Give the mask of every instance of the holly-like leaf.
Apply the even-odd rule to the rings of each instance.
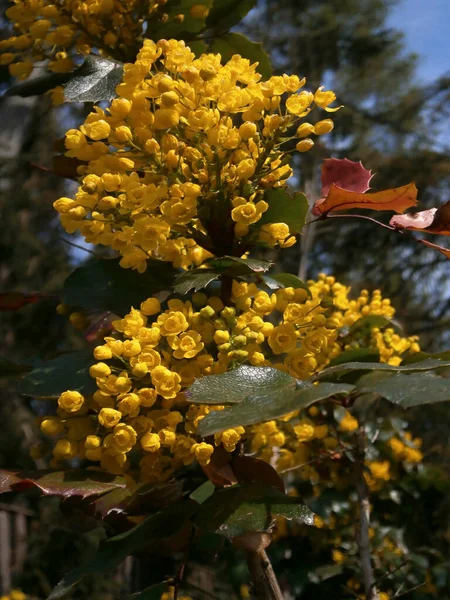
[[[18,310],[30,304],[34,304],[38,302],[41,298],[47,297],[47,294],[35,292],[31,293],[25,293],[13,291],[8,292],[4,292],[0,293],[0,311],[11,311]]]
[[[327,196],[333,184],[345,190],[361,193],[365,192],[370,188],[369,183],[373,175],[371,171],[364,168],[361,161],[357,162],[352,161],[346,158],[342,159],[330,158],[324,160],[322,166],[322,175],[321,182],[322,184],[321,193],[323,197]]]
[[[296,276],[292,274],[288,273],[278,273],[272,274],[266,275],[261,278],[269,288],[273,290],[289,287],[296,289],[300,288],[305,290],[310,298],[312,295],[308,285]]]
[[[283,188],[274,188],[265,191],[264,200],[269,204],[269,208],[262,216],[257,226],[268,223],[284,223],[288,225],[291,233],[294,234],[300,233],[305,223],[308,210],[308,202],[306,196],[302,193],[298,192],[292,195],[288,194]]]
[[[25,81],[17,83],[8,88],[4,95],[7,96],[16,96],[27,97],[44,94],[49,91],[58,86],[63,85],[70,80],[72,73],[51,73],[49,72],[42,76],[30,78]]]
[[[436,359],[428,359],[423,361],[406,365],[397,366],[381,363],[350,362],[339,365],[328,367],[312,377],[310,381],[338,381],[347,374],[355,372],[375,371],[384,371],[412,373],[413,372],[428,371],[450,366],[450,362]]]
[[[69,80],[64,86],[64,99],[68,102],[89,102],[110,101],[116,94],[115,90],[118,84],[122,81],[123,73],[123,64],[101,57],[93,55],[88,55],[81,66],[76,69]]]
[[[367,315],[357,320],[354,324],[349,327],[348,334],[349,336],[353,336],[357,334],[363,337],[370,334],[372,328],[377,328],[382,329],[387,327],[391,327],[397,330],[401,330],[400,325],[396,322],[381,315]]]
[[[354,389],[354,385],[328,383],[313,385],[303,382],[297,382],[297,389],[291,390],[279,390],[271,392],[267,391],[256,392],[248,396],[240,403],[219,411],[212,411],[200,421],[197,432],[202,438],[221,431],[239,426],[247,426],[278,418],[296,410],[305,408],[316,402],[336,395],[347,395]]]
[[[89,373],[89,369],[92,364],[96,362],[92,355],[91,349],[86,350],[66,353],[48,361],[43,362],[26,375],[19,383],[19,392],[24,395],[45,398],[57,398],[62,392],[69,390],[78,391],[84,394],[91,394],[95,392],[96,386],[95,380],[90,377]]]
[[[302,502],[299,498],[286,495],[277,489],[261,482],[255,483],[240,484],[219,490],[204,503],[195,519],[195,524],[204,532],[216,532],[227,537],[235,537],[250,531],[270,531],[276,516],[283,516],[291,520],[311,525],[313,524],[313,514]]]
[[[206,23],[207,27],[212,29],[216,33],[228,30],[232,27],[240,22],[245,16],[256,4],[256,0],[213,0],[212,6],[206,19]]]
[[[38,471],[21,471],[11,472],[0,469],[0,493],[25,490],[35,488],[39,489],[43,495],[59,496],[63,497],[80,496],[84,498],[95,495],[103,494],[112,490],[122,489],[126,488],[126,478],[100,471],[77,469],[55,471],[50,470]]]
[[[165,262],[154,260],[148,260],[147,270],[142,273],[120,267],[120,259],[92,260],[76,270],[65,281],[62,300],[66,304],[85,308],[108,310],[123,316],[133,307],[139,307],[140,303],[158,292],[170,289],[176,273],[172,266]]]
[[[13,362],[6,358],[0,356],[0,379],[3,379],[19,377],[32,370],[34,368],[30,365],[20,364]]]
[[[161,543],[161,540],[169,538],[182,529],[186,522],[198,509],[198,504],[191,500],[180,503],[176,503],[146,518],[137,526],[100,544],[96,553],[89,561],[65,575],[49,596],[48,600],[57,600],[67,595],[86,575],[98,575],[112,570],[118,565],[129,555],[139,551],[153,543]]]
[[[245,400],[251,395],[265,392],[269,394],[279,392],[292,393],[296,388],[296,379],[277,369],[266,367],[260,367],[243,365],[237,368],[219,375],[212,375],[197,379],[186,393],[188,400],[195,404],[238,404]]]
[[[219,53],[222,57],[223,62],[230,60],[234,54],[238,54],[245,58],[249,59],[251,63],[258,63],[257,71],[262,75],[264,79],[268,79],[272,74],[272,69],[269,57],[263,48],[262,44],[258,42],[253,42],[241,33],[225,33],[219,37],[214,38],[210,46],[210,52],[215,53]]]
[[[330,361],[329,366],[333,366],[343,364],[343,363],[359,361],[366,362],[372,362],[379,361],[380,357],[379,351],[372,348],[359,348],[355,349],[350,349],[341,353],[339,356]]]
[[[207,269],[196,269],[180,274],[175,280],[173,284],[173,289],[177,294],[184,295],[192,290],[196,292],[206,287],[213,281],[217,280],[220,275],[215,271]]]
[[[401,406],[404,408],[410,408],[416,406],[450,401],[450,380],[431,373],[384,373],[382,374],[374,372],[360,378],[358,382],[358,389],[375,393],[393,403]]]
[[[327,197],[316,202],[312,212],[316,215],[326,215],[327,213],[358,208],[381,211],[391,210],[401,214],[408,208],[416,205],[417,201],[417,189],[414,183],[409,183],[407,185],[374,193],[361,193],[349,191],[332,184]]]
[[[234,277],[249,275],[253,273],[264,273],[270,268],[271,264],[269,261],[259,260],[250,258],[246,259],[230,256],[226,256],[222,257],[209,259],[206,264],[215,271],[223,275]]]

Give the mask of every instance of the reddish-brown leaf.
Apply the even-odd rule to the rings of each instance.
[[[420,242],[428,247],[429,247],[436,250],[445,256],[445,257],[450,259],[450,249],[430,242],[426,240],[417,240]]]
[[[361,162],[355,162],[346,158],[344,159],[329,158],[323,161],[322,170],[322,188],[321,192],[323,197],[327,196],[333,184],[343,189],[355,192],[364,193],[369,189],[369,184],[370,180],[373,176],[371,171],[364,168]]]
[[[389,189],[374,193],[359,193],[345,190],[333,184],[327,196],[324,200],[317,201],[312,212],[317,215],[325,215],[330,212],[346,210],[358,208],[373,210],[390,210],[401,213],[408,208],[417,204],[417,189],[414,183],[410,183],[402,187]]]
[[[268,485],[275,487],[284,493],[285,491],[285,486],[280,476],[270,464],[254,457],[244,456],[234,456],[231,465],[237,478],[240,483],[245,482],[251,483],[256,482],[262,482]]]
[[[12,491],[21,491],[33,488],[39,488],[44,495],[53,495],[65,497],[76,496],[86,497],[105,493],[118,488],[126,488],[126,479],[122,477],[99,471],[91,470],[74,469],[65,471],[53,471],[49,470],[29,472],[11,472],[4,470],[0,470],[0,493]]]
[[[29,304],[33,304],[37,302],[41,298],[46,296],[46,294],[38,293],[25,293],[19,292],[12,291],[0,293],[0,311],[8,311],[17,310]]]
[[[437,210],[436,208],[406,214],[392,217],[390,221],[390,225],[398,229],[405,229],[423,231],[432,224]]]
[[[450,201],[437,208],[434,217],[433,222],[427,227],[426,231],[430,233],[449,236],[450,234]]]
[[[214,485],[221,487],[238,483],[238,480],[230,464],[232,458],[232,454],[226,451],[222,446],[218,446],[212,455],[210,463],[202,468],[204,472]]]
[[[86,164],[86,163],[76,158],[72,157],[68,157],[62,154],[61,155],[57,155],[52,158],[53,173],[61,177],[76,180],[78,179],[78,167]]]

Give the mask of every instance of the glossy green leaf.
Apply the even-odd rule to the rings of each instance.
[[[257,71],[262,75],[264,79],[268,79],[272,74],[272,69],[269,57],[263,48],[262,44],[258,42],[253,42],[241,33],[225,33],[219,37],[214,38],[210,46],[210,52],[215,53],[221,53],[223,63],[230,60],[234,54],[238,54],[245,58],[249,59],[251,63],[258,62]]]
[[[162,582],[148,587],[141,591],[133,594],[128,597],[128,600],[160,600],[162,595],[168,590],[168,583]]]
[[[71,75],[70,79],[64,86],[64,99],[68,102],[89,102],[110,101],[116,94],[115,90],[118,84],[122,81],[123,73],[123,64],[101,57],[93,55],[88,55],[81,66],[76,69]]]
[[[43,362],[26,375],[20,382],[18,388],[20,393],[24,395],[45,398],[57,397],[63,392],[67,390],[79,391],[84,394],[93,394],[97,388],[95,381],[89,374],[89,368],[95,361],[92,354],[92,348],[81,351],[71,352],[63,354],[51,360]]]
[[[298,498],[287,495],[276,489],[258,481],[258,483],[242,484],[235,485],[218,491],[204,503],[195,519],[196,525],[203,531],[217,532],[227,537],[235,537],[250,531],[269,531],[276,516],[283,516],[291,520],[311,525],[313,524],[313,513]]]
[[[219,375],[212,375],[197,379],[190,388],[187,393],[188,400],[192,403],[199,404],[235,404],[240,403],[252,395],[261,393],[292,392],[296,390],[296,380],[291,376],[277,369],[269,367],[260,367],[244,365]]]
[[[407,365],[395,366],[383,363],[377,363],[351,362],[329,367],[312,377],[310,381],[337,381],[349,373],[358,372],[362,374],[366,371],[375,371],[410,372],[428,371],[445,367],[450,367],[450,362],[432,359],[428,359],[423,361]]]
[[[267,223],[286,223],[289,227],[291,233],[296,234],[301,232],[306,220],[306,216],[308,211],[308,202],[306,196],[302,193],[297,192],[292,195],[288,194],[283,188],[274,188],[265,191],[264,200],[269,204],[269,208],[262,216],[257,226]]]
[[[195,38],[194,34],[198,33],[204,29],[206,16],[199,18],[191,15],[191,8],[196,5],[200,5],[209,8],[212,6],[212,0],[203,0],[200,2],[197,0],[169,0],[164,6],[164,13],[168,15],[167,22],[162,24],[161,21],[155,21],[154,26],[150,20],[149,25],[149,29],[146,35],[151,39],[168,39],[172,38],[179,39],[184,39],[188,46],[190,40]],[[175,17],[181,13],[183,16],[183,21],[178,21]]]
[[[405,408],[410,408],[416,406],[450,401],[450,380],[436,375],[430,372],[405,374],[406,373],[384,373],[374,372],[361,377],[357,384],[358,389],[375,393],[389,401]]]
[[[219,278],[219,274],[213,270],[199,269],[185,272],[178,276],[175,280],[173,286],[174,291],[178,294],[183,295],[187,294],[188,292],[192,290],[196,292],[206,287],[213,281],[217,280]]]
[[[240,22],[245,16],[256,4],[256,0],[214,0],[210,11],[206,19],[206,26],[217,32],[221,32],[229,29]]]
[[[372,348],[359,348],[347,350],[343,352],[329,363],[329,367],[355,361],[366,362],[375,362],[380,360],[380,355],[379,351]]]
[[[248,275],[254,273],[264,273],[270,268],[271,264],[269,261],[259,260],[250,258],[248,259],[243,259],[238,257],[228,256],[214,258],[206,261],[206,264],[215,271],[221,274],[234,277]]]
[[[270,275],[266,275],[262,278],[264,282],[269,288],[274,290],[289,287],[296,289],[300,288],[305,290],[310,298],[311,296],[311,292],[307,284],[296,276],[292,274],[288,273],[271,273]]]
[[[83,469],[73,469],[54,471],[50,470],[36,471],[19,471],[15,472],[0,470],[0,493],[11,491],[21,491],[37,487],[45,495],[52,495],[65,497],[80,496],[84,498],[89,496],[103,494],[112,490],[123,489],[127,487],[124,477],[110,474],[105,472]]]
[[[183,503],[176,503],[148,517],[135,527],[100,544],[96,553],[89,561],[65,575],[49,596],[48,600],[56,600],[64,597],[87,575],[98,575],[112,570],[118,565],[129,555],[142,549],[148,545],[170,537],[178,532],[189,518],[197,511],[198,505],[190,500]]]
[[[353,335],[357,333],[363,336],[368,335],[373,328],[378,328],[383,329],[387,327],[391,327],[397,330],[401,330],[400,325],[392,320],[385,317],[381,315],[367,315],[360,318],[349,328],[348,335]]]
[[[192,492],[192,493],[188,496],[198,504],[202,504],[209,498],[214,494],[216,488],[212,482],[208,480],[201,485]]]
[[[156,293],[170,289],[176,273],[172,266],[165,262],[153,260],[148,261],[147,270],[142,274],[130,269],[125,269],[120,266],[119,259],[93,260],[75,270],[65,281],[62,300],[66,304],[83,308],[107,310],[122,315],[128,313],[131,307],[139,308],[140,303]]]

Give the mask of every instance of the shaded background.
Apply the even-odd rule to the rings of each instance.
[[[263,43],[271,57],[275,73],[294,73],[307,76],[309,90],[324,85],[334,90],[345,107],[334,116],[336,126],[332,134],[319,139],[311,153],[295,156],[295,174],[291,184],[306,192],[312,202],[320,196],[320,161],[330,156],[360,160],[377,174],[372,181],[374,190],[398,186],[414,180],[418,186],[421,208],[430,208],[449,200],[450,172],[448,121],[450,114],[449,40],[443,24],[450,20],[450,4],[444,0],[402,0],[261,0],[240,28],[250,37]],[[50,168],[54,142],[82,118],[82,109],[73,105],[52,109],[46,98],[4,98],[0,99],[0,205],[2,225],[0,244],[0,291],[46,292],[50,297],[17,311],[0,313],[1,354],[19,363],[32,357],[46,356],[78,343],[81,339],[55,311],[63,280],[88,254],[69,245],[51,203],[68,192],[70,183],[37,167]],[[280,254],[280,268],[309,279],[324,270],[355,290],[380,288],[385,296],[391,296],[406,334],[420,333],[424,349],[434,350],[450,348],[450,263],[440,254],[367,222],[335,219],[310,227],[296,246]],[[13,574],[16,583],[44,598],[66,569],[81,560],[87,544],[77,533],[66,531],[53,500],[39,501],[32,496],[25,501],[35,517],[28,541],[29,551],[26,566]],[[13,385],[0,382],[0,468],[29,468],[46,466],[41,459],[31,460],[28,449],[41,441],[35,418],[40,406],[17,395]],[[447,440],[449,427],[448,411],[438,407],[416,423],[416,431],[427,438]],[[118,598],[117,585],[105,581],[82,588],[73,597]],[[11,83],[6,67],[0,68],[0,91],[5,91]],[[440,446],[439,464],[449,468],[449,455]],[[8,37],[7,24],[0,19],[1,37]],[[25,500],[6,496],[4,501],[16,504]],[[0,0],[0,15],[9,3]]]

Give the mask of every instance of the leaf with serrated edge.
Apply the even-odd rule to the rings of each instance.
[[[409,374],[399,373],[384,373],[382,377],[374,377],[378,374],[374,372],[360,378],[357,384],[358,389],[373,392],[393,403],[401,406],[404,408],[410,408],[416,406],[450,401],[450,380],[430,373],[413,373]]]
[[[82,65],[74,71],[71,78],[64,86],[64,99],[68,102],[89,102],[110,101],[116,94],[115,90],[118,84],[121,83],[123,75],[123,64],[93,55],[88,55]]]
[[[176,278],[173,287],[174,291],[183,296],[193,289],[196,292],[206,287],[213,281],[219,278],[219,274],[213,271],[205,270],[196,270],[194,271],[189,271],[180,275],[180,276]]]
[[[336,395],[347,395],[354,389],[354,385],[326,383],[312,386],[303,382],[302,388],[291,390],[286,389],[273,392],[269,392],[250,395],[240,403],[220,411],[212,411],[200,421],[197,432],[203,438],[223,430],[240,426],[252,425],[281,417],[289,413],[309,406],[314,403]]]
[[[383,363],[367,363],[361,362],[347,363],[340,365],[329,367],[312,377],[311,381],[333,380],[338,380],[345,374],[355,371],[386,371],[411,372],[426,371],[446,367],[450,367],[450,362],[438,360],[428,359],[427,360],[402,366],[395,366]]]

